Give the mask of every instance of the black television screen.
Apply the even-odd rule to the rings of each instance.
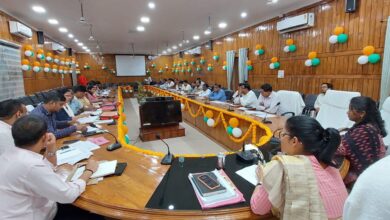
[[[181,104],[180,101],[174,100],[163,100],[161,101],[151,101],[142,103],[139,108],[140,115],[141,127],[155,127],[160,126],[177,124],[182,122]]]

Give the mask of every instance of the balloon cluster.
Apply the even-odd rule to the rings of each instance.
[[[239,121],[237,118],[231,118],[229,121],[229,126],[227,128],[227,133],[230,135],[232,135],[237,138],[241,137],[242,133],[242,131],[239,127],[238,129]]]
[[[46,55],[46,61],[51,62],[53,61],[53,54],[50,52],[49,51]]]
[[[213,66],[210,64],[208,64],[207,70],[209,71],[213,71]]]
[[[219,56],[217,52],[215,52],[213,58],[213,60],[218,61],[219,60]]]
[[[185,67],[182,67],[181,70],[182,73],[185,73],[186,69],[185,71]]]
[[[271,65],[270,63],[269,68],[273,70],[274,69],[278,69],[280,67],[280,63],[278,62],[278,58],[276,57],[272,57],[271,60]]]
[[[158,73],[162,74],[163,73],[163,69],[161,67],[158,72]]]
[[[247,60],[246,62],[247,68],[248,71],[252,71],[253,69],[252,61],[251,60]]]
[[[194,60],[195,59],[192,59],[191,64],[192,65],[194,66],[196,63]]]
[[[321,59],[317,58],[317,52],[312,51],[312,53],[311,51],[308,55],[309,60],[308,58],[305,62],[305,66],[310,67],[314,66],[318,66],[320,64],[320,60]]]
[[[156,64],[152,63],[151,66],[153,68],[157,67],[156,66]]]
[[[30,45],[26,45],[25,48],[24,55],[28,57],[33,57],[34,56],[33,47]]]
[[[339,26],[335,28],[333,32],[333,35],[330,36],[329,41],[331,44],[342,43],[346,43],[348,39],[348,35],[344,33],[344,28]]]
[[[265,51],[263,47],[263,45],[259,44],[258,43],[255,47],[255,52],[254,52],[256,56],[262,55],[266,52]]]
[[[372,46],[368,46],[364,47],[362,52],[363,52],[364,55],[360,56],[358,59],[358,63],[362,65],[369,63],[374,64],[378,63],[380,61],[381,57],[379,54],[375,53],[375,48]]]
[[[177,67],[182,67],[182,63],[180,62],[178,62]]]
[[[89,64],[87,63],[85,63],[84,68],[85,70],[89,70],[91,68]]]
[[[203,69],[199,66],[201,65],[197,65],[196,71],[199,72]]]
[[[205,61],[204,57],[201,57],[200,62],[200,64],[204,65],[206,61]]]
[[[38,49],[37,52],[37,58],[41,60],[45,60],[45,58],[44,51],[42,49]]]
[[[186,60],[184,60],[183,64],[184,62],[184,66],[188,66],[188,61]]]
[[[206,112],[204,117],[204,121],[206,122],[209,127],[213,127],[215,124],[215,120],[213,118],[214,114],[213,111],[209,110],[207,111]]]
[[[222,68],[225,72],[227,69],[227,65],[226,61],[223,61],[223,64]]]
[[[192,68],[189,66],[187,69],[188,74],[189,73],[192,73]]]
[[[167,72],[169,68],[168,64],[165,64],[165,69]]]
[[[177,65],[174,61],[173,63],[173,67],[174,69]]]
[[[286,45],[288,45],[284,47],[284,52],[288,53],[289,52],[295,52],[297,48],[295,44],[294,43],[293,39],[287,39],[286,41]]]

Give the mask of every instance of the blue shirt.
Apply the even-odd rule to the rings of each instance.
[[[69,105],[70,107],[73,111],[75,115],[79,114],[81,110],[83,107],[79,100],[78,100],[75,98],[74,98],[70,101]]]
[[[209,95],[209,99],[212,101],[226,101],[226,95],[223,89],[221,89],[217,92],[214,91]]]
[[[48,112],[43,106],[43,104],[39,104],[30,114],[33,114],[41,117],[46,123],[48,128],[48,132],[53,133],[57,139],[62,138],[68,136],[77,130],[75,126],[69,126],[68,122],[66,121],[57,121],[56,118],[55,114],[51,113]]]

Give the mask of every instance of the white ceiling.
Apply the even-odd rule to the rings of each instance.
[[[175,45],[182,41],[182,34],[184,30],[184,38],[191,41],[184,48],[195,46],[210,39],[226,35],[243,28],[301,7],[319,1],[317,0],[280,0],[275,4],[267,4],[267,0],[153,0],[157,6],[153,11],[147,7],[149,0],[82,0],[86,22],[92,24],[95,41],[89,41],[90,31],[90,26],[79,21],[81,15],[80,0],[0,0],[0,9],[6,12],[48,35],[61,43],[78,51],[83,51],[76,43],[65,34],[58,32],[58,27],[66,27],[76,38],[82,42],[94,52],[113,53],[132,53],[131,44],[134,42],[135,54],[157,54],[157,47],[159,53],[166,49]],[[141,24],[140,19],[141,15],[150,17],[150,23],[142,25],[147,29],[143,32],[137,32],[136,27]],[[209,15],[214,29],[212,35],[206,36],[202,33],[207,29]],[[46,13],[38,14],[30,8],[34,5],[41,5],[46,9]],[[55,27],[47,22],[47,18],[55,18],[60,22]],[[224,30],[219,29],[217,24],[223,20],[229,25]],[[192,36],[196,34],[200,36],[200,41],[193,41]],[[244,11],[248,13],[247,18],[243,19],[239,15]],[[101,49],[96,48],[97,44],[96,40],[100,41]]]

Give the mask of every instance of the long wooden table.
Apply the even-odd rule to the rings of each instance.
[[[169,166],[160,165],[160,157],[148,155],[123,147],[117,150],[110,152],[105,149],[109,144],[106,144],[94,152],[94,158],[98,160],[118,160],[118,162],[127,162],[127,168],[121,176],[115,176],[106,178],[96,185],[87,186],[86,191],[75,201],[74,205],[81,208],[110,218],[119,219],[274,219],[272,215],[260,216],[254,215],[251,211],[249,207],[203,211],[186,211],[146,209],[145,206],[169,168]],[[75,139],[85,140],[79,135],[57,140],[57,147],[63,146],[63,141]],[[104,125],[104,129],[108,130],[116,136],[118,135],[117,125],[113,126]],[[196,120],[194,125],[207,134],[207,128],[201,126]],[[112,142],[116,141],[111,135],[107,134],[100,134]],[[218,131],[214,135],[208,135],[225,145],[222,139],[217,139]],[[271,126],[276,126],[280,123],[277,118],[270,119],[274,122]],[[135,126],[130,129],[138,129]]]

